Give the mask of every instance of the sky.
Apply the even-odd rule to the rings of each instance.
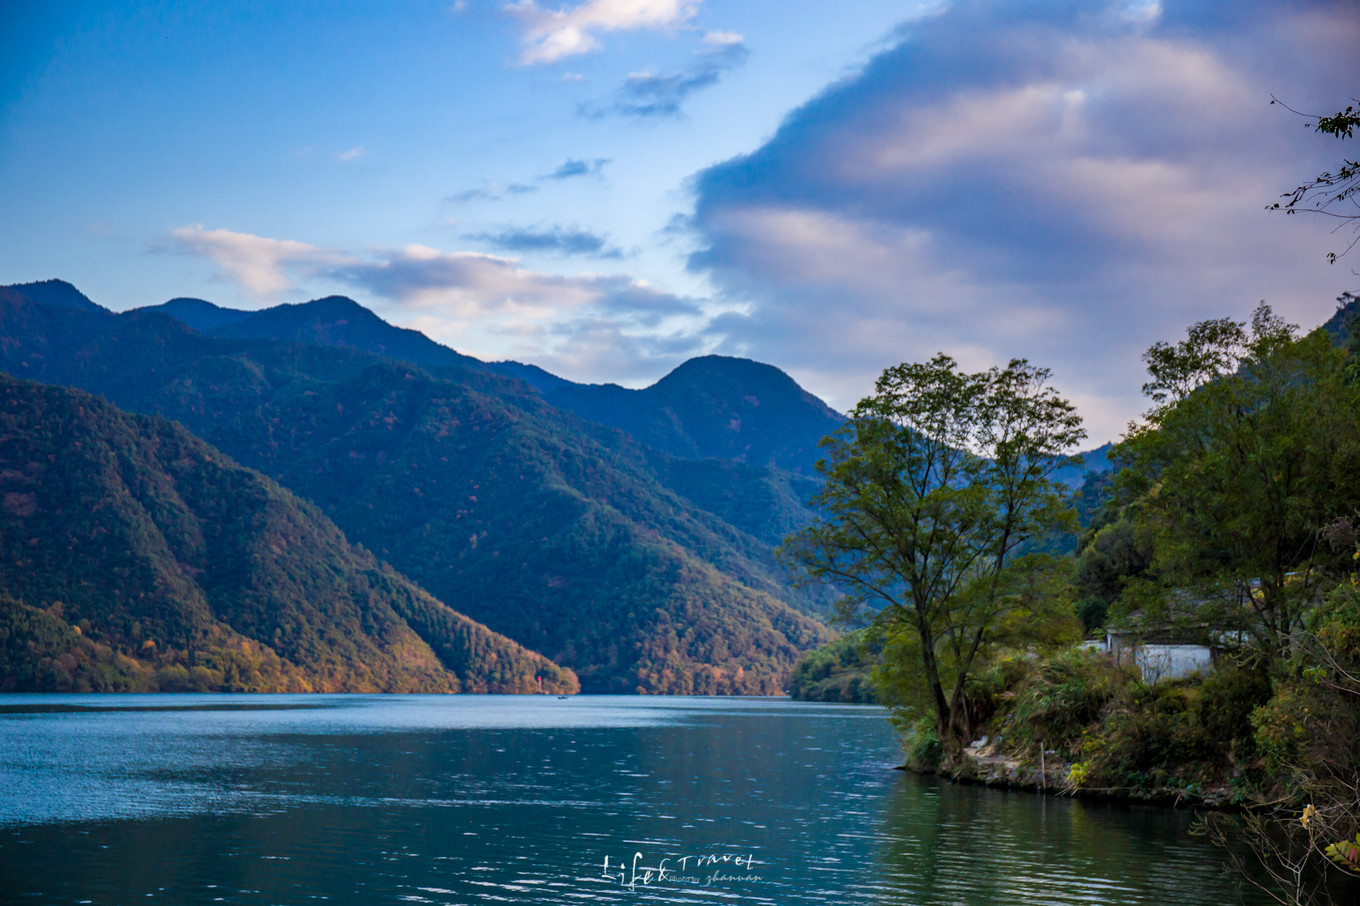
[[[948,352],[969,372],[1023,358],[1052,371],[1052,384],[1082,411],[1092,445],[1117,438],[1144,409],[1142,351],[1205,318],[1247,318],[1260,299],[1306,330],[1329,318],[1340,292],[1360,289],[1360,249],[1330,265],[1325,257],[1354,238],[1330,218],[1267,211],[1273,200],[1357,151],[1311,129],[1306,115],[1335,113],[1360,93],[1360,2],[982,0],[649,0],[265,3],[165,2],[0,5],[0,284],[62,278],[114,311],[190,296],[248,310],[340,293],[471,356],[529,362],[572,380],[646,386],[692,356],[719,352],[772,363],[841,411],[869,393],[882,369]]]

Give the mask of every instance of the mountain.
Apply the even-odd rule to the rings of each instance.
[[[541,393],[545,393],[567,386],[581,386],[553,374],[538,366],[512,361],[488,362],[486,367],[498,373],[525,381]]]
[[[648,388],[633,391],[616,385],[569,384],[546,390],[543,397],[554,405],[590,420],[626,431],[642,443],[678,457],[697,459],[720,459],[760,466],[769,466],[806,475],[813,475],[820,440],[846,421],[778,368],[748,360],[714,355],[691,359]]]
[[[459,353],[430,339],[420,332],[391,325],[372,312],[347,297],[332,296],[299,304],[285,304],[259,311],[244,319],[213,328],[207,332],[215,337],[269,339],[355,349],[431,368],[467,366],[483,367],[479,360]]]
[[[641,442],[674,456],[692,459],[721,459],[813,475],[819,440],[845,420],[776,367],[741,359],[712,355],[687,361],[648,389],[632,390],[613,385],[582,385],[563,379],[537,366],[511,361],[488,363],[458,353],[413,330],[393,326],[348,297],[334,296],[303,303],[282,305],[252,313],[237,312],[206,304],[211,312],[168,303],[141,311],[161,311],[213,337],[269,339],[357,349],[430,368],[476,368],[526,382],[552,404],[591,421],[624,431]],[[231,319],[208,322],[229,312]]]
[[[127,414],[86,393],[0,376],[0,652],[0,689],[300,691],[400,692],[537,691],[539,675],[549,690],[575,690],[574,676],[447,607],[352,544],[328,518],[257,472],[243,468],[168,419]]]
[[[89,311],[106,311],[102,307],[96,304],[70,283],[57,279],[52,280],[10,285],[2,288],[17,292],[36,302],[44,304]]]
[[[1075,491],[1082,487],[1088,476],[1109,471],[1111,464],[1108,457],[1113,447],[1113,442],[1107,442],[1099,447],[1075,454],[1076,462],[1056,469],[1052,476],[1054,480],[1063,484]]]
[[[219,327],[245,320],[253,316],[254,312],[221,307],[205,300],[195,298],[177,297],[159,305],[136,309],[145,312],[158,312],[181,322],[200,332],[207,332]]]
[[[250,319],[207,331],[213,337],[243,336],[307,343],[338,348],[362,348],[397,359],[434,368],[462,382],[523,403],[528,398],[523,387],[490,377],[496,373],[528,384],[542,395],[564,387],[589,389],[556,376],[536,366],[515,362],[483,363],[442,346],[413,331],[393,327],[347,297],[330,297],[298,305],[283,305],[254,314],[234,312]],[[670,490],[752,534],[770,549],[780,543],[785,535],[806,525],[813,516],[803,503],[818,490],[816,483],[794,474],[761,466],[744,469],[680,465],[675,456],[689,458],[697,454],[694,445],[670,456],[647,456],[645,466]],[[719,379],[732,394],[738,371],[754,374],[778,389],[766,398],[792,398],[798,408],[810,404],[813,411],[831,411],[804,392],[778,369],[743,360],[712,357]],[[830,596],[822,590],[798,590],[795,602],[814,613],[829,612]],[[703,370],[697,366],[677,369],[677,375],[661,384],[662,398],[684,392],[685,376]],[[803,430],[804,439],[814,445],[823,426],[814,417],[812,426]],[[766,572],[780,572],[767,551],[759,554]],[[691,420],[704,435],[705,413],[694,411]],[[697,455],[729,461],[726,449]],[[357,326],[367,343],[348,342]],[[595,439],[609,446],[615,442],[607,434],[596,433]],[[767,408],[766,421],[781,422],[780,414]],[[604,387],[624,394],[638,393],[608,384]],[[136,311],[165,311],[165,305]],[[785,420],[796,425],[797,413]],[[730,415],[716,415],[730,424]]]
[[[430,339],[420,332],[392,325],[346,296],[331,296],[297,304],[284,304],[252,312],[221,307],[201,299],[178,298],[159,305],[140,308],[133,311],[162,313],[204,334],[220,338],[267,339],[359,350],[431,368],[451,367],[485,367],[479,360],[459,353]]]
[[[620,433],[586,423],[547,404],[525,383],[501,377],[476,364],[429,370],[347,349],[262,340],[205,337],[153,313],[85,314],[0,298],[0,368],[26,377],[98,391],[125,408],[172,417],[245,465],[258,469],[318,506],[348,535],[457,610],[577,671],[586,691],[735,692],[767,693],[781,690],[798,653],[830,637],[825,627],[789,606],[797,598],[771,559],[769,543],[695,505],[659,480],[651,453]]]

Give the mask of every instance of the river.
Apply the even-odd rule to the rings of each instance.
[[[0,903],[345,903],[1028,904],[1164,904],[1217,906],[1238,901],[1214,848],[1187,833],[1191,813],[1161,807],[1103,804],[949,784],[892,770],[901,759],[891,731],[878,708],[811,704],[756,698],[481,696],[0,695]]]

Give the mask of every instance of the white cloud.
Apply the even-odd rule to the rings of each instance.
[[[356,160],[365,156],[367,153],[363,146],[356,146],[336,155],[338,160],[346,162]]]
[[[529,361],[575,380],[612,381],[657,377],[690,356],[703,351],[706,340],[694,329],[702,320],[697,302],[654,289],[641,280],[623,275],[554,275],[522,267],[516,259],[472,252],[447,252],[415,244],[398,250],[380,250],[368,259],[336,269],[330,276],[342,283],[384,301],[384,311],[397,323],[419,330],[466,353],[488,360],[511,358]]]
[[[336,277],[411,310],[436,311],[444,318],[471,320],[489,316],[513,320],[550,318],[564,310],[597,301],[601,294],[589,279],[559,277],[523,268],[516,259],[471,252],[443,252],[424,245],[411,245],[398,250],[381,251],[376,259],[353,263],[337,271]]]
[[[240,285],[255,298],[272,298],[295,287],[294,276],[300,273],[313,273],[348,261],[348,256],[294,240],[280,240],[222,229],[206,230],[200,225],[182,227],[172,230],[168,237],[153,244],[153,250],[202,256],[215,263],[224,276]]]
[[[944,350],[979,369],[1019,355],[1054,369],[1057,385],[1081,402],[1094,440],[1112,438],[1141,410],[1142,350],[1205,317],[1244,316],[1263,297],[1291,320],[1312,326],[1330,316],[1333,297],[1354,284],[1350,273],[1326,268],[1324,228],[1263,210],[1280,192],[1326,167],[1343,151],[1266,104],[1271,93],[1343,103],[1334,75],[1360,30],[1354,4],[1320,2],[1302,12],[1268,3],[1234,5],[1231,16],[1210,2],[1167,5],[1110,0],[1103,16],[1097,7],[959,0],[939,14],[902,30],[902,40],[789,116],[767,144],[696,175],[693,227],[703,245],[690,267],[712,279],[721,295],[742,301],[741,310],[715,320],[711,334],[722,351],[775,362],[844,406],[868,392],[881,368]],[[1269,43],[1271,55],[1248,52]]]
[[[523,267],[517,259],[473,252],[445,251],[416,243],[399,249],[373,249],[360,254],[226,230],[180,227],[154,245],[155,250],[200,256],[214,263],[224,278],[237,283],[252,297],[273,299],[286,292],[305,299],[342,289],[401,325],[415,328],[440,341],[487,360],[515,357],[564,370],[564,376],[587,380],[622,380],[632,376],[656,378],[707,342],[695,330],[703,321],[699,302],[652,288],[646,281],[620,274],[556,275]]]
[[[506,12],[518,19],[523,25],[526,46],[520,57],[520,63],[527,65],[550,63],[567,57],[592,52],[600,47],[595,33],[624,30],[677,28],[695,16],[702,0],[590,0],[573,8],[555,11],[542,9],[532,0],[522,1],[505,7]]]

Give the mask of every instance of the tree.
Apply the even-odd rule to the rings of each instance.
[[[1193,619],[1218,629],[1246,631],[1277,663],[1288,655],[1292,639],[1326,583],[1334,580],[1337,556],[1319,541],[1317,530],[1360,499],[1360,386],[1346,370],[1346,357],[1321,330],[1302,338],[1263,303],[1255,310],[1250,325],[1228,319],[1199,322],[1179,344],[1157,343],[1144,354],[1152,380],[1142,388],[1155,404],[1142,425],[1133,426],[1114,454],[1128,466],[1118,475],[1124,495],[1141,497],[1140,516],[1155,532],[1153,570],[1171,584],[1191,591]]]
[[[1343,222],[1337,228],[1354,223],[1355,236],[1340,253],[1328,252],[1328,260],[1333,263],[1352,249],[1360,239],[1360,162],[1343,158],[1341,164],[1334,172],[1327,170],[1311,181],[1300,185],[1282,196],[1287,202],[1276,202],[1269,206],[1269,210],[1284,210],[1291,215],[1305,211],[1337,218]],[[1345,109],[1332,116],[1303,115],[1312,120],[1316,132],[1332,135],[1341,140],[1352,138],[1356,129],[1360,127],[1360,109],[1350,104]],[[1272,97],[1272,104],[1279,103],[1293,112],[1298,112]]]
[[[839,615],[848,622],[868,615],[880,630],[913,635],[923,683],[947,763],[955,760],[975,727],[966,700],[966,681],[977,658],[996,633],[1012,628],[1014,613],[1034,602],[1027,582],[1041,556],[1024,554],[1024,546],[1072,519],[1061,487],[1050,476],[1068,458],[1062,454],[1086,437],[1074,408],[1048,385],[1050,373],[1021,360],[977,374],[961,373],[953,359],[941,353],[928,363],[899,365],[882,373],[873,394],[856,405],[849,422],[822,442],[827,456],[816,465],[826,484],[812,503],[823,512],[823,519],[785,541],[780,553],[807,576],[845,589]]]
[[[1272,698],[1252,714],[1256,748],[1264,770],[1276,781],[1269,799],[1285,808],[1204,819],[1200,828],[1214,841],[1226,847],[1233,869],[1281,904],[1353,902],[1360,871],[1360,754],[1354,742],[1360,735],[1360,581],[1353,570],[1327,594],[1325,604],[1312,612],[1292,654],[1289,674],[1277,683]],[[1327,544],[1360,566],[1360,539],[1354,518],[1342,517],[1318,533]]]

